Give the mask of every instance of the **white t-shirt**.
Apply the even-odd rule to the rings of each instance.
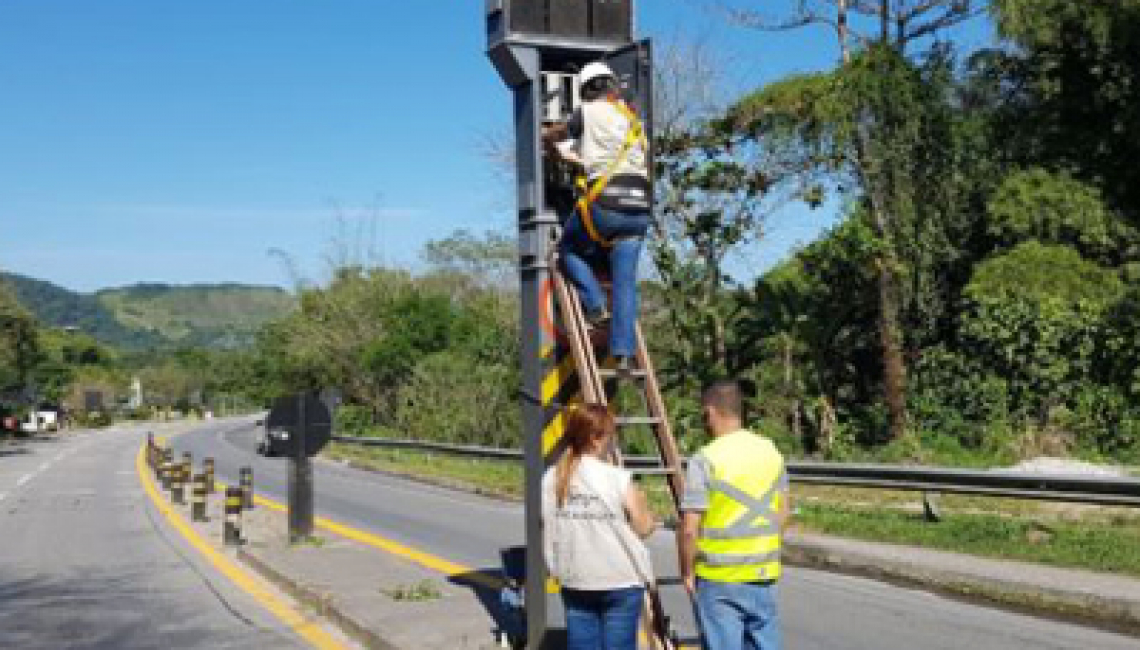
[[[629,119],[611,101],[600,99],[583,103],[576,114],[571,119],[569,127],[571,134],[577,138],[577,148],[586,171],[587,178],[592,181],[605,173],[622,149],[631,126]],[[647,174],[647,154],[641,141],[636,141],[631,145],[622,161],[614,171],[614,176],[630,175],[645,178]]]
[[[584,456],[572,477],[565,502],[559,508],[556,497],[556,468],[550,468],[542,479],[542,507],[544,527],[544,553],[549,571],[565,587],[582,590],[610,590],[644,585],[652,570],[647,549],[629,525],[624,506],[624,496],[633,478],[628,471],[603,462],[591,456]]]

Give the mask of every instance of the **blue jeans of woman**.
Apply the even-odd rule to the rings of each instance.
[[[603,239],[614,242],[609,249],[591,239],[577,210],[566,223],[560,249],[563,269],[568,279],[577,289],[587,313],[598,313],[606,307],[606,294],[598,280],[594,268],[608,266],[612,282],[613,302],[609,341],[609,353],[613,356],[633,356],[636,348],[635,331],[638,307],[637,282],[637,267],[645,235],[650,224],[650,214],[646,212],[620,212],[594,207],[591,213],[595,228]]]
[[[586,590],[562,589],[562,596],[566,612],[567,650],[638,650],[638,629],[644,594],[642,586],[621,589],[590,591]]]
[[[781,637],[777,612],[777,591],[775,583],[730,583],[698,579],[695,600],[696,612],[705,650],[779,650],[781,646]]]

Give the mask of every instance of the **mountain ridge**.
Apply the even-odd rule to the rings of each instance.
[[[71,290],[47,281],[16,273],[0,271],[0,277],[13,287],[19,301],[43,323],[58,327],[77,327],[104,343],[130,350],[189,345],[228,348],[248,344],[261,326],[292,311],[296,304],[294,295],[279,287],[231,282],[179,284],[156,282],[143,282],[86,293]]]

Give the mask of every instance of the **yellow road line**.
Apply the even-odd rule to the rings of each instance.
[[[177,531],[216,568],[236,585],[252,597],[289,628],[315,648],[322,650],[344,649],[348,647],[335,639],[317,623],[309,619],[298,609],[282,598],[273,593],[251,574],[215,549],[193,529],[179,513],[163,499],[147,470],[145,459],[145,447],[140,447],[136,460],[136,469],[143,488],[158,510]]]
[[[357,529],[341,523],[317,516],[313,519],[316,526],[343,537],[409,560],[424,567],[453,578],[471,582],[490,589],[500,589],[505,585],[503,580],[471,568],[410,547],[378,535]],[[254,499],[256,503],[276,511],[287,512],[287,506],[266,497],[255,494]],[[224,489],[225,483],[218,482]]]

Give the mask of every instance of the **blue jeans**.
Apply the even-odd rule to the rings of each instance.
[[[607,240],[618,238],[609,249],[591,240],[577,210],[566,223],[560,249],[563,269],[568,279],[577,288],[586,313],[597,313],[606,306],[606,294],[599,282],[593,268],[609,266],[613,292],[612,319],[609,338],[609,353],[613,356],[633,356],[636,349],[635,327],[638,309],[637,280],[637,267],[645,235],[650,224],[649,212],[619,212],[593,207],[591,212],[594,225],[601,237]]]
[[[562,589],[562,596],[566,612],[567,650],[638,650],[638,628],[645,590],[641,586],[621,589],[593,591]]]
[[[777,592],[775,583],[730,583],[698,579],[695,602],[697,618],[701,630],[704,650],[780,650],[781,638],[777,613]]]

